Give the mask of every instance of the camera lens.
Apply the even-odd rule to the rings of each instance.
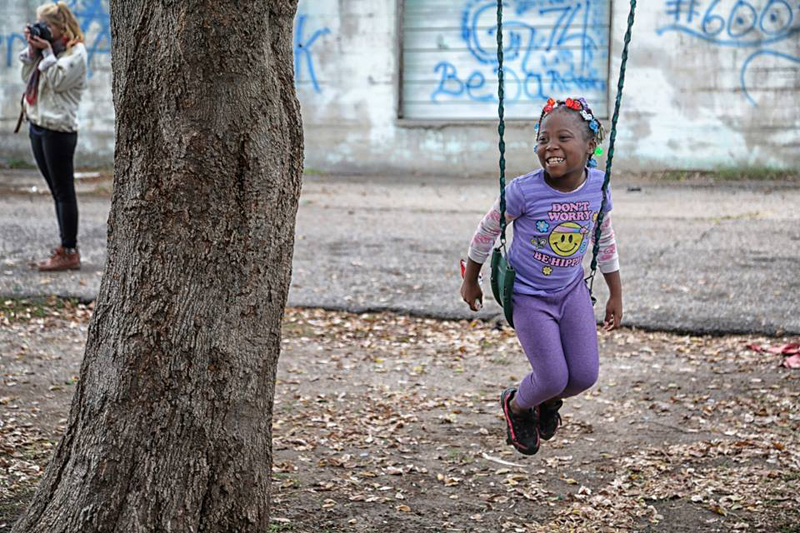
[[[45,23],[41,22],[37,22],[30,27],[30,35],[36,37],[40,38],[47,41],[51,41],[52,35],[49,28]]]

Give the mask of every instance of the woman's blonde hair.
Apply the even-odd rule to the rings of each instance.
[[[67,50],[76,44],[84,41],[84,36],[77,19],[64,1],[62,1],[41,6],[37,9],[37,17],[45,21],[49,25],[57,27],[66,38],[67,42]]]

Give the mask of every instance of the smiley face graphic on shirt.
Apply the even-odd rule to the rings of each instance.
[[[578,251],[584,241],[587,230],[580,225],[574,222],[564,222],[555,227],[549,238],[549,243],[552,250],[558,255],[562,257],[567,257],[572,255]]]

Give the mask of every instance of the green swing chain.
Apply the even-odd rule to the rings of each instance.
[[[504,133],[505,129],[504,116],[504,82],[503,59],[503,33],[502,28],[503,20],[503,0],[497,0],[497,47],[498,69],[498,98],[499,104],[498,108],[499,122],[498,126],[499,142],[499,150],[500,154],[499,163],[500,203],[500,221],[501,233],[500,240],[505,253],[507,221],[505,215],[506,208],[505,191],[505,150]]]
[[[622,54],[615,104],[610,133],[608,152],[605,171],[605,177],[602,187],[603,197],[595,228],[590,274],[587,279],[589,291],[593,304],[595,300],[592,294],[593,284],[597,268],[597,261],[600,245],[601,228],[605,214],[605,208],[607,204],[608,187],[610,182],[615,141],[623,91],[629,46],[631,39],[637,1],[631,0]]]
[[[627,29],[625,34],[614,110],[611,127],[608,152],[606,163],[605,177],[602,187],[603,197],[595,228],[595,235],[592,253],[591,272],[587,279],[590,297],[592,294],[593,283],[597,268],[597,257],[599,253],[601,227],[604,217],[604,211],[607,204],[608,188],[610,182],[617,124],[621,105],[629,45],[630,44],[637,0],[630,0],[630,9],[627,21]],[[503,8],[503,0],[497,0],[497,22],[498,96],[499,104],[498,108],[499,122],[498,128],[500,157],[499,161],[500,173],[500,213],[501,243],[505,249],[507,223],[505,217],[505,181],[504,102],[503,44],[502,30]]]

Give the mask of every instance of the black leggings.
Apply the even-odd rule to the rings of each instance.
[[[37,165],[47,183],[55,202],[55,207],[60,231],[61,245],[65,248],[72,249],[77,247],[78,217],[78,210],[74,182],[74,154],[77,142],[77,132],[60,132],[42,128],[31,123],[30,128],[30,136],[32,148]]]

